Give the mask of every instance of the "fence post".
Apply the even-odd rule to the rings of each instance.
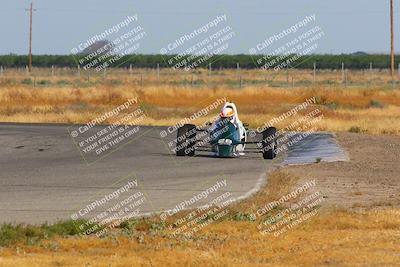
[[[207,82],[207,86],[210,86],[210,82],[212,81],[210,81],[212,69],[211,64],[210,62],[209,64],[208,77]]]
[[[157,63],[157,77],[158,81],[160,77],[160,72],[159,63]]]
[[[240,70],[240,66],[238,62],[237,62],[236,66],[237,64],[237,75],[239,83],[239,84],[240,89],[242,85],[241,84],[241,79]]]
[[[289,88],[289,70],[290,69],[286,68],[286,83]]]
[[[27,65],[26,66],[26,74],[29,75],[29,69]]]
[[[345,75],[344,64],[342,61],[342,85],[345,81]]]
[[[316,80],[316,62],[314,62],[313,67],[313,82],[315,86]]]
[[[54,65],[52,65],[51,68],[51,76],[54,77]]]
[[[0,66],[0,76],[3,76],[3,66]]]
[[[79,78],[81,75],[81,71],[80,66],[78,63],[77,72]]]

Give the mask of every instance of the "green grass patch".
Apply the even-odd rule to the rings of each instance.
[[[37,244],[41,240],[50,238],[54,236],[73,236],[78,235],[82,232],[79,228],[80,225],[86,224],[86,220],[78,220],[76,221],[68,220],[66,221],[62,221],[51,225],[47,224],[43,224],[39,226],[28,225],[20,224],[16,225],[10,224],[4,224],[0,226],[0,246],[11,246],[18,243],[24,243],[29,245],[33,245]]]
[[[37,85],[42,86],[47,86],[51,85],[51,81],[49,80],[38,80],[36,83]]]
[[[369,107],[372,108],[384,108],[384,104],[383,104],[378,100],[371,100],[369,104]]]
[[[239,212],[237,213],[231,217],[232,220],[237,221],[255,221],[255,217],[251,214],[249,213],[245,213]]]
[[[62,87],[65,86],[71,85],[71,82],[67,80],[59,80],[58,82],[57,80],[57,85],[62,86]]]
[[[21,80],[21,84],[28,85],[34,84],[33,83],[32,79],[28,78],[23,79]]]

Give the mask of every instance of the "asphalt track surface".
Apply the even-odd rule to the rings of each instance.
[[[300,164],[314,161],[316,157],[329,161],[346,159],[344,152],[339,148],[331,134],[314,134],[305,138],[275,160],[263,160],[261,154],[247,154],[243,157],[224,159],[212,157],[207,152],[199,153],[194,157],[176,157],[170,144],[176,136],[175,132],[161,138],[163,130],[168,133],[168,128],[164,127],[137,126],[129,138],[98,155],[91,153],[85,154],[79,146],[80,140],[71,137],[71,131],[77,130],[77,126],[42,124],[0,124],[0,222],[39,224],[45,222],[52,223],[62,219],[105,218],[99,215],[107,216],[139,216],[162,211],[166,214],[172,214],[178,204],[182,208],[191,208],[204,205],[222,195],[223,200],[235,200],[247,197],[258,190],[266,181],[266,172],[278,164]],[[96,127],[91,130],[100,133],[105,126]]]

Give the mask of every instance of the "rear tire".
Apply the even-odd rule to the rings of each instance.
[[[196,126],[192,124],[186,124],[179,128],[178,127],[177,135],[176,152],[176,156],[194,156],[195,154],[196,132]]]
[[[270,127],[263,131],[262,150],[263,158],[266,159],[274,159],[276,156],[276,131],[277,131],[275,127]]]

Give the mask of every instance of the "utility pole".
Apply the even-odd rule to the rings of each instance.
[[[30,25],[29,42],[29,48],[28,65],[28,69],[30,73],[32,69],[32,21],[33,11],[36,11],[36,9],[33,9],[33,0],[30,5],[30,9],[26,9],[26,11],[29,11],[30,17]]]
[[[394,30],[393,13],[393,0],[390,0],[390,24],[391,42],[391,71],[392,81],[394,77]]]

